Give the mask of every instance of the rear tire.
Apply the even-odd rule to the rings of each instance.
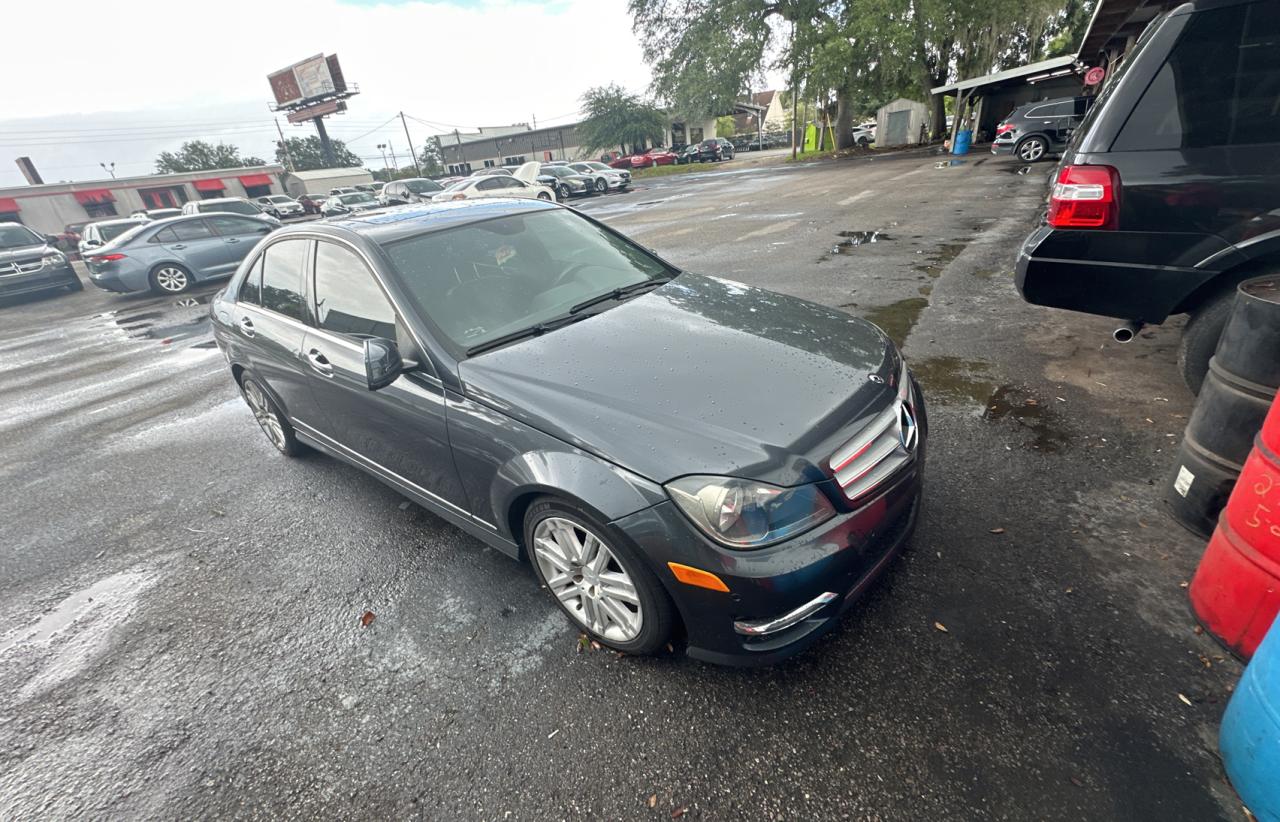
[[[552,196],[546,192],[541,192],[537,195],[537,199],[547,202],[552,201]]]
[[[189,270],[182,266],[174,264],[163,264],[158,266],[151,272],[150,279],[152,290],[157,293],[164,294],[178,294],[187,291],[195,281]]]
[[[1236,288],[1233,286],[1210,297],[1190,312],[1190,318],[1182,333],[1178,351],[1178,366],[1188,387],[1197,396],[1208,373],[1209,361],[1213,355],[1234,303]]]
[[[242,395],[264,433],[273,446],[284,455],[290,457],[297,457],[305,453],[306,447],[298,441],[292,426],[280,411],[272,399],[252,376],[243,376],[240,386]]]
[[[625,654],[642,655],[651,654],[662,648],[671,636],[674,622],[674,607],[668,594],[656,576],[625,540],[576,505],[554,498],[543,498],[530,505],[524,520],[524,537],[531,563],[542,587],[547,588],[553,599],[577,629],[586,633],[600,643]],[[541,548],[550,537],[538,534],[540,524],[544,525],[543,534],[566,528],[569,532],[563,541],[574,545],[588,556],[600,554],[588,537],[593,537],[607,556],[597,567],[594,562],[577,563],[573,547],[565,551],[560,538]],[[632,634],[626,627],[629,618],[639,619],[638,630]],[[615,597],[605,586],[628,592]],[[614,613],[623,616],[621,621],[612,618]]]
[[[1048,142],[1041,136],[1031,136],[1020,142],[1015,148],[1015,155],[1024,162],[1033,163],[1042,159],[1048,154]]]

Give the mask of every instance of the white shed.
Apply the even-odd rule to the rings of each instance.
[[[372,184],[374,180],[370,172],[361,167],[313,169],[309,171],[287,172],[281,175],[286,193],[295,198],[304,194],[325,195],[331,188],[347,187]]]
[[[880,108],[877,113],[876,144],[878,148],[916,144],[926,140],[929,129],[929,108],[923,103],[903,98],[899,98]]]

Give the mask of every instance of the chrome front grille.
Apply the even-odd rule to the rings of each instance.
[[[838,449],[829,460],[831,471],[848,499],[854,500],[868,493],[914,459],[919,439],[919,432],[913,409],[914,394],[904,365],[899,379],[901,390],[891,405],[876,417],[857,435]]]
[[[40,271],[44,266],[43,259],[39,258],[30,261],[0,263],[0,276],[11,276],[34,273]]]

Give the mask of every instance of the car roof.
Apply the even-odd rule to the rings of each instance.
[[[304,223],[286,227],[273,233],[274,238],[296,233],[319,232],[340,236],[359,235],[379,245],[410,237],[500,217],[559,209],[561,206],[538,200],[519,198],[484,198],[381,208],[329,219],[324,222]]]
[[[245,198],[237,197],[224,197],[220,198],[211,198],[192,201],[198,205],[236,201],[246,201]]]
[[[97,225],[95,226],[111,225],[123,223],[135,223],[148,222],[144,217],[131,217],[127,217],[96,221],[85,225]]]

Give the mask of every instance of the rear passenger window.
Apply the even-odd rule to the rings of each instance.
[[[203,220],[191,220],[175,224],[158,231],[153,240],[158,243],[167,244],[192,241],[212,237],[212,232]]]
[[[242,284],[237,297],[238,302],[261,306],[261,278],[264,258],[260,256],[253,264],[252,268],[247,274]]]
[[[318,242],[315,266],[315,291],[317,322],[318,328],[358,338],[379,337],[395,340],[396,336],[394,310],[371,273],[360,257],[349,249],[327,242]]]
[[[304,318],[304,301],[302,295],[302,276],[309,240],[283,240],[269,246],[263,254],[262,263],[261,306],[300,321]]]
[[[1166,61],[1134,109],[1114,145],[1112,150],[1176,149],[1280,142],[1277,125],[1280,114],[1280,18],[1272,1],[1194,12]]]

